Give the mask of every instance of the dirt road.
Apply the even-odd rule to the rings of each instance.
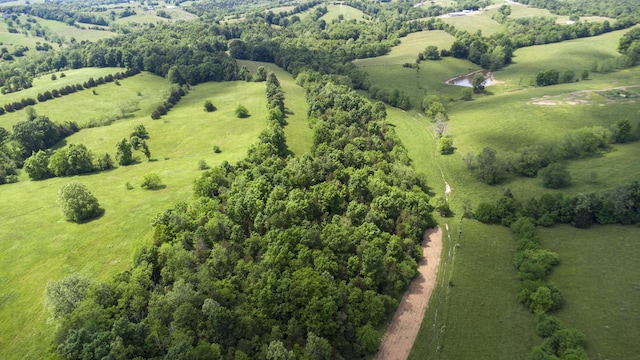
[[[423,258],[418,265],[419,274],[413,280],[409,288],[403,297],[397,310],[383,338],[379,349],[374,359],[381,360],[406,360],[418,334],[432,291],[436,283],[442,245],[442,231],[439,227],[426,231],[422,244]]]

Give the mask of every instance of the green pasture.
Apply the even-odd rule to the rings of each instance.
[[[167,13],[171,15],[171,20],[176,21],[182,20],[187,21],[194,20],[198,18],[197,16],[182,9],[187,6],[185,5],[184,5],[180,7],[167,7],[164,9]],[[171,6],[173,5],[168,5]]]
[[[621,55],[617,52],[618,40],[629,30],[620,30],[593,37],[572,40],[559,43],[540,45],[522,48],[515,51],[512,64],[496,73],[498,80],[506,81],[509,86],[528,85],[530,79],[534,78],[538,72],[553,69],[560,71],[573,70],[579,77],[583,70],[590,70],[594,62],[600,62],[610,59],[614,59]],[[612,83],[611,79],[615,79],[619,77],[621,81],[627,78],[626,71],[619,71],[609,74],[590,73],[590,77],[595,80],[602,78],[605,83]]]
[[[459,30],[464,30],[473,33],[480,31],[485,36],[489,36],[499,31],[501,25],[491,18],[492,11],[476,11],[478,12],[469,13],[463,16],[451,16],[443,17],[441,21],[454,26]]]
[[[295,80],[292,75],[281,68],[271,63],[267,63],[244,60],[238,60],[238,66],[246,65],[253,74],[259,66],[264,66],[267,71],[275,73],[285,94],[286,119],[287,123],[284,128],[288,149],[298,156],[310,150],[312,143],[312,133],[307,120],[307,104],[304,89],[295,83]]]
[[[447,108],[449,116],[447,133],[453,137],[456,153],[445,157],[437,153],[431,122],[415,110],[405,112],[390,108],[388,118],[408,150],[416,171],[424,174],[435,197],[443,196],[444,180],[451,186],[450,202],[455,217],[440,220],[441,226],[449,225],[451,239],[445,238],[439,279],[410,358],[459,359],[523,359],[532,346],[539,345],[542,340],[535,335],[533,317],[516,301],[517,281],[512,262],[515,249],[510,231],[506,227],[484,225],[472,220],[460,220],[464,201],[475,207],[479,202],[497,199],[508,188],[520,199],[548,192],[537,178],[512,178],[497,186],[481,184],[466,167],[461,157],[468,152],[476,154],[485,146],[491,146],[501,154],[516,151],[523,146],[560,138],[569,131],[595,125],[611,127],[621,118],[638,119],[638,104],[628,100],[610,101],[591,91],[622,86],[633,86],[639,83],[640,67],[604,74],[591,73],[589,80],[538,88],[529,85],[529,79],[539,71],[555,68],[561,71],[571,69],[579,74],[593,62],[615,57],[617,42],[624,30],[591,38],[521,49],[516,52],[515,63],[496,73],[497,85],[488,87],[486,94],[476,95],[469,103],[457,99],[462,88],[443,84],[446,79],[478,69],[473,64],[451,58],[421,63],[419,71],[402,67],[403,62],[412,62],[427,43],[419,33],[407,38],[387,56],[357,61],[358,65],[367,72],[373,85],[388,89],[399,88],[419,100],[426,94],[439,94]],[[601,319],[587,313],[591,303],[580,298],[572,300],[572,278],[563,275],[578,271],[582,262],[580,244],[567,245],[574,251],[566,256],[549,244],[551,249],[559,252],[563,261],[554,271],[553,279],[563,292],[569,305],[558,314],[567,324],[587,334],[589,352],[594,359],[627,358],[638,350],[623,344],[638,336],[633,332],[603,346],[617,332],[608,332]],[[638,179],[640,168],[636,165],[639,143],[612,146],[610,150],[598,155],[566,162],[574,184],[563,191],[569,194],[595,190]],[[543,229],[545,244],[565,237],[554,229]],[[628,327],[621,316],[612,318],[610,327],[617,326],[623,331]],[[629,316],[636,316],[623,310],[637,306],[631,298],[618,308]],[[627,279],[634,272],[628,271],[613,283],[636,284]],[[595,273],[585,274],[578,282],[584,285],[597,277]],[[562,270],[568,255],[579,264]],[[536,105],[537,100],[555,101],[557,105]],[[630,228],[629,238],[637,237],[637,228]],[[633,269],[633,265],[623,262],[624,269]],[[612,285],[612,291],[628,291]],[[592,237],[607,238],[601,232]],[[603,301],[599,306],[608,314]],[[615,346],[621,348],[616,352],[609,350]],[[585,104],[575,100],[588,99]],[[615,279],[612,269],[608,274]]]
[[[170,84],[160,77],[145,72],[132,77],[120,80],[120,86],[113,82],[50,100],[33,106],[38,115],[45,115],[55,122],[73,121],[82,126],[90,122],[97,123],[102,123],[122,116],[121,106],[126,109],[125,117],[140,116],[150,116],[151,112],[166,99]],[[56,73],[58,80],[52,81],[50,76],[43,76],[34,83],[34,87],[23,91],[4,95],[0,97],[1,105],[28,97],[37,98],[35,92],[43,92],[47,90],[56,89],[68,84],[82,83],[90,77],[96,78],[124,70],[117,68],[101,68],[99,69],[84,69],[65,72],[66,77],[59,78],[60,73]],[[10,130],[15,122],[26,120],[26,110],[23,109],[12,113],[6,113],[0,117],[0,126]]]
[[[6,21],[0,21],[0,43],[2,43],[1,47],[6,47],[11,52],[15,46],[19,45],[28,47],[30,49],[34,49],[31,53],[35,53],[35,47],[37,43],[44,43],[48,42],[45,39],[23,34],[21,28],[15,28],[21,32],[17,33],[8,33],[8,26]],[[21,21],[26,21],[26,16],[20,16]],[[29,54],[29,52],[25,52],[25,56]]]
[[[422,324],[420,332],[409,357],[411,359],[523,359],[533,345],[537,345],[541,340],[535,335],[533,317],[517,301],[515,293],[519,282],[513,269],[512,259],[515,252],[515,244],[508,229],[504,227],[483,225],[473,220],[461,220],[457,217],[448,220],[450,232],[445,232],[442,260],[442,266],[437,287],[433,294]]]
[[[461,200],[470,196],[475,204],[479,199],[478,184],[473,180],[458,177],[458,167],[448,161],[453,159],[435,153],[436,145],[431,122],[418,114],[388,108],[388,118],[407,149],[417,172],[424,174],[434,199],[444,195],[445,181],[450,184],[452,191],[449,197],[456,217],[440,219],[440,226],[445,230],[449,226],[449,231],[443,231],[443,250],[438,283],[423,321],[421,330],[409,359],[510,359],[523,358],[531,347],[538,342],[533,330],[533,320],[525,309],[516,301],[514,293],[518,283],[513,270],[512,260],[515,249],[508,229],[496,226],[487,226],[471,220],[461,220]],[[464,181],[469,181],[471,186],[467,188]]]
[[[594,226],[585,231],[567,226],[556,226],[551,228],[540,229],[538,233],[545,247],[559,254],[561,263],[552,272],[550,280],[561,289],[566,305],[555,314],[569,327],[577,328],[586,335],[587,343],[586,349],[591,359],[635,359],[640,353],[640,328],[637,323],[640,318],[640,275],[637,271],[637,262],[640,255],[640,228],[630,226]]]
[[[464,60],[448,57],[435,61],[423,60],[417,69],[404,67],[403,64],[408,63],[414,64],[419,52],[423,51],[428,45],[435,45],[441,48],[449,48],[454,38],[445,32],[439,30],[419,33],[403,38],[401,44],[393,48],[389,54],[376,58],[355,60],[355,64],[367,73],[372,85],[389,90],[398,89],[405,92],[410,97],[413,108],[418,109],[419,105],[426,94],[438,94],[443,100],[456,99],[460,97],[461,88],[444,83],[450,78],[469,73],[481,69],[476,65]]]
[[[63,22],[52,20],[48,20],[35,17],[42,26],[47,28],[52,32],[64,38],[67,43],[71,40],[72,36],[77,41],[89,41],[94,42],[101,39],[108,38],[116,36],[116,34],[107,30],[88,29],[91,27],[96,26],[91,24],[83,24],[79,23],[79,25],[87,29],[81,29],[74,26],[71,26]]]
[[[401,65],[405,63],[415,63],[419,53],[424,51],[427,46],[433,45],[438,47],[438,49],[449,49],[455,38],[442,30],[435,30],[431,31],[424,31],[412,33],[400,39],[400,44],[392,48],[389,54],[373,58],[361,59],[355,60],[354,63],[359,66],[365,68],[368,72],[370,67],[378,66]],[[421,67],[429,64],[426,62],[421,63]]]
[[[327,7],[327,13],[323,15],[320,19],[324,20],[328,23],[334,20],[337,20],[341,14],[346,21],[353,20],[359,21],[364,19],[364,14],[362,11],[347,5],[340,5],[329,4]]]
[[[78,272],[97,281],[105,281],[131,264],[132,253],[151,236],[150,220],[157,213],[191,196],[193,180],[199,175],[198,162],[203,159],[211,166],[219,165],[223,160],[234,162],[244,157],[248,146],[256,142],[259,132],[265,127],[266,105],[263,83],[228,82],[224,83],[209,83],[196,86],[163,119],[152,121],[146,112],[139,111],[134,118],[117,121],[109,126],[82,130],[67,139],[67,143],[83,143],[97,155],[107,150],[114,157],[116,141],[128,136],[136,124],[144,124],[151,137],[148,141],[153,161],[142,160],[137,164],[105,172],[69,178],[57,178],[40,181],[25,180],[23,175],[19,183],[0,186],[0,217],[4,220],[0,230],[0,324],[0,359],[39,358],[45,354],[55,327],[44,304],[44,289],[47,282],[60,279],[71,273]],[[99,200],[106,213],[101,218],[79,225],[64,221],[56,203],[56,194],[61,185],[73,179],[85,184]],[[150,172],[158,173],[166,187],[155,191],[147,191],[140,188],[141,177]],[[236,106],[241,103],[250,110],[251,117],[238,120],[233,114]],[[218,108],[217,112],[205,113],[202,105],[209,98]],[[54,101],[67,102],[67,112],[72,113],[79,104],[67,97]],[[223,150],[220,154],[213,153],[212,148],[216,144]],[[130,183],[135,188],[127,191],[125,182]]]
[[[0,41],[2,44],[0,47],[6,47],[11,53],[15,46],[19,45],[28,47],[31,51],[25,52],[25,56],[31,53],[36,53],[35,48],[38,42],[40,43],[44,43],[48,42],[45,39],[31,36],[26,36],[20,33],[9,33],[5,31],[0,30]]]
[[[282,12],[287,12],[291,11],[295,9],[295,6],[291,5],[286,5],[288,6],[281,6],[273,8],[266,10],[266,12],[270,11],[274,13],[275,14],[284,13]]]
[[[153,9],[155,10],[149,10],[145,7],[137,7],[134,9],[137,14],[128,17],[116,19],[113,23],[120,24],[143,24],[150,23],[155,24],[163,22],[174,22],[180,20],[184,20],[186,21],[195,19],[198,17],[188,12],[179,7],[169,8],[158,6]],[[157,16],[157,11],[163,10],[172,16],[170,20],[162,17]]]

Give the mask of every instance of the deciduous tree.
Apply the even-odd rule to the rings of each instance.
[[[62,186],[58,192],[57,201],[64,217],[69,220],[75,222],[80,222],[94,218],[98,216],[103,212],[96,198],[83,184],[76,181],[72,181]]]

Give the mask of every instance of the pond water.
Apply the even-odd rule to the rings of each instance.
[[[473,82],[473,78],[477,72],[474,72],[469,74],[463,75],[448,80],[445,82],[449,85],[453,85],[467,87],[473,87],[472,80]],[[481,70],[482,74],[487,78],[484,85],[488,86],[492,85],[496,83],[496,81],[491,72],[487,70]]]

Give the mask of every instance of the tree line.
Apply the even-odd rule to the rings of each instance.
[[[552,140],[521,148],[515,153],[504,156],[500,156],[497,151],[489,147],[484,147],[482,151],[476,155],[469,153],[462,156],[468,168],[475,171],[476,177],[483,182],[492,185],[500,183],[510,174],[531,177],[536,176],[539,170],[558,162],[592,155],[609,148],[611,143],[623,143],[640,139],[640,128],[633,129],[629,120],[621,118],[610,130],[600,126],[579,129],[568,133],[560,139]]]

